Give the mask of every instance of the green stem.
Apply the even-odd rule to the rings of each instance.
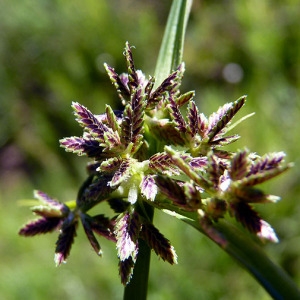
[[[254,277],[274,299],[300,299],[300,291],[296,285],[282,269],[269,259],[261,247],[248,238],[239,230],[228,222],[222,221],[214,227],[227,239],[227,244],[223,249],[253,275]]]
[[[249,238],[247,238],[243,232],[228,222],[222,220],[212,226],[221,234],[223,242],[215,240],[208,236],[212,240],[225,251],[253,276],[270,295],[275,299],[300,299],[300,292],[297,286],[284,271],[284,270],[271,261],[262,249],[262,248]],[[204,231],[196,217],[191,214],[186,217],[179,217],[185,222],[189,224],[199,231],[207,235]]]
[[[162,42],[155,70],[156,86],[160,84],[170,73],[173,70],[181,63],[182,59],[184,40],[186,26],[192,2],[192,0],[173,0]],[[134,268],[133,275],[129,284],[125,287],[123,300],[144,300],[147,296],[147,290],[151,251],[147,244],[143,240],[139,240],[139,248],[137,260]],[[154,213],[154,208],[146,203],[145,204],[145,210],[140,209],[140,214],[143,215],[152,221]]]
[[[202,226],[197,212],[189,212],[183,211],[178,208],[171,205],[162,197],[157,203],[150,203],[166,213],[183,221],[205,235],[209,238],[227,253],[253,276],[270,295],[275,299],[281,300],[286,299],[300,299],[300,291],[297,286],[281,267],[272,262],[260,246],[251,239],[242,231],[235,226],[224,220],[219,220],[218,223],[210,224],[211,230],[215,231],[213,235],[210,235]]]

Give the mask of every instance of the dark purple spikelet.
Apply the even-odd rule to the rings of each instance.
[[[200,170],[198,171],[202,170],[203,171],[207,165],[207,157],[194,157],[196,158],[192,158],[189,162],[189,165],[195,170]]]
[[[279,152],[277,153],[269,153],[265,155],[262,157],[255,159],[251,166],[250,172],[249,176],[251,174],[255,174],[266,171],[274,169],[276,169],[279,165],[284,159],[285,155],[283,152]]]
[[[130,214],[129,212],[125,212],[125,213],[120,215],[120,216],[116,222],[115,229],[115,233],[117,241],[118,258],[123,261],[131,257],[135,261],[137,256],[138,250],[138,240],[140,228],[141,224],[137,213]]]
[[[199,123],[198,125],[199,119],[199,114],[198,109],[194,101],[190,101],[189,103],[188,110],[188,116],[187,114],[188,122],[188,126],[189,132],[192,136],[193,137],[198,133],[199,127]]]
[[[116,242],[116,238],[114,234],[115,221],[114,219],[110,219],[106,217],[102,214],[97,215],[93,216],[90,224],[93,231],[99,235],[105,237],[105,238],[114,242]]]
[[[108,132],[108,127],[98,120],[87,108],[80,104],[76,102],[73,102],[72,105],[76,118],[77,122],[86,130],[96,139],[100,142],[104,142],[104,134],[107,130]]]
[[[184,64],[181,64],[177,69],[177,70],[172,73],[158,86],[154,92],[152,92],[147,102],[147,109],[153,109],[160,102],[166,99],[168,95],[172,95],[175,96],[178,92],[184,70]]]
[[[248,153],[248,151],[244,150],[246,151],[241,151],[236,153],[233,157],[232,159],[230,168],[229,173],[231,179],[234,180],[238,180],[244,178],[247,174],[249,166]]]
[[[114,212],[120,214],[120,213],[124,213],[128,208],[130,205],[131,204],[127,201],[119,198],[112,198],[107,200],[110,207]]]
[[[109,184],[112,178],[112,175],[103,173],[98,173],[97,176],[91,175],[86,181],[80,190],[77,197],[76,202],[77,207],[83,212],[85,212],[93,207],[97,204],[103,201],[107,200],[107,198],[112,191],[114,191],[115,187],[111,187]]]
[[[178,169],[174,165],[170,156],[163,152],[164,153],[157,153],[150,157],[149,161],[149,168],[154,171],[159,173],[171,176],[174,175],[178,175],[180,174]]]
[[[87,139],[88,138],[76,137],[69,137],[60,140],[60,145],[68,152],[72,152],[80,156],[85,155],[89,157],[100,158],[103,156],[103,147],[100,146],[98,141],[93,138]]]
[[[87,237],[91,245],[97,254],[100,256],[102,255],[101,247],[94,234],[95,233],[106,238],[107,239],[116,242],[116,239],[114,235],[114,228],[115,222],[113,221],[101,214],[92,217],[87,214],[83,213],[80,214],[82,224]]]
[[[117,170],[120,166],[122,162],[122,160],[118,157],[112,157],[114,158],[110,158],[102,162],[97,171],[99,171],[112,174],[117,171]]]
[[[153,249],[158,256],[160,256],[163,260],[168,262],[171,264],[177,264],[177,256],[175,251],[173,247],[170,243],[168,239],[165,238],[153,224],[149,223],[144,223],[142,226],[141,234],[141,238],[144,239],[151,249]]]
[[[246,99],[245,95],[234,102],[230,103],[226,103],[226,104],[219,108],[217,112],[212,114],[209,118],[209,123],[207,131],[207,135],[209,139],[209,141],[213,141],[216,137],[225,127],[231,120],[244,104],[245,104]]]
[[[131,48],[128,42],[126,42],[124,54],[126,63],[127,63],[128,77],[128,84],[131,94],[138,86],[139,82],[138,75],[136,71],[132,54]]]
[[[220,176],[223,175],[224,171],[220,163],[220,159],[215,155],[210,155],[208,158],[208,162],[207,173],[209,177],[210,182],[212,183],[215,188],[219,188],[218,187],[220,180]]]
[[[156,195],[158,191],[158,190],[154,177],[156,175],[148,175],[143,177],[140,187],[142,195],[144,195],[145,196],[147,200],[154,201]]]
[[[258,215],[249,204],[239,201],[241,202],[236,202],[231,204],[230,206],[230,210],[235,218],[239,222],[251,232],[256,234],[256,233],[260,232],[261,226],[261,219]]]
[[[89,241],[91,245],[97,254],[101,257],[102,253],[100,245],[95,236],[93,232],[91,224],[92,222],[91,217],[85,214],[81,214],[81,220],[84,230]]]
[[[258,214],[248,203],[242,202],[237,202],[230,205],[230,213],[246,228],[252,233],[256,234],[260,238],[263,240],[268,240],[272,242],[278,242],[278,239],[273,229],[267,222],[260,218]]]
[[[43,234],[54,231],[54,230],[58,228],[61,222],[61,218],[58,217],[48,218],[43,217],[36,220],[31,221],[25,225],[20,229],[19,234],[25,236],[34,236],[39,234]]]
[[[166,145],[179,145],[183,146],[184,145],[186,141],[185,140],[179,131],[175,128],[173,123],[169,120],[164,119],[160,120],[153,120],[152,118],[150,126],[150,131],[152,136],[159,141],[163,141]]]
[[[139,144],[142,138],[143,130],[143,123],[144,109],[145,105],[144,96],[140,87],[139,89],[135,90],[132,95],[131,100],[125,107],[123,116],[122,120],[121,133],[121,139],[123,143],[127,146],[129,143],[133,143],[135,152],[138,150]]]
[[[132,276],[135,263],[135,261],[131,258],[133,257],[128,257],[128,258],[122,261],[119,261],[119,274],[121,278],[121,282],[123,285],[127,285],[129,283]]]
[[[78,223],[78,221],[74,220],[70,225],[69,220],[66,220],[62,226],[61,231],[61,232],[56,243],[55,256],[55,262],[57,266],[66,261],[70,253],[70,251],[76,235],[76,230]]]
[[[274,168],[267,170],[263,170],[263,171],[252,174],[251,174],[244,178],[240,180],[240,184],[244,186],[253,186],[267,181],[281,174],[291,168],[292,164],[289,164],[285,165],[279,165],[275,168]]]
[[[186,206],[187,202],[185,194],[183,188],[174,180],[170,178],[163,176],[159,176],[159,175],[155,177],[155,181],[160,193],[164,195],[176,205],[181,206]]]
[[[178,106],[172,97],[169,97],[168,102],[169,100],[169,104],[168,107],[170,112],[171,118],[173,121],[176,129],[183,134],[186,132],[186,123],[180,111]]]
[[[120,76],[115,72],[114,68],[113,68],[106,64],[104,64],[105,69],[113,85],[114,85],[121,100],[124,104],[129,100],[130,96],[130,92],[128,86],[128,78],[127,76],[125,81],[125,76],[120,75]]]
[[[118,170],[116,171],[109,184],[112,187],[116,187],[122,182],[126,180],[130,175],[130,161],[128,160],[123,160]]]

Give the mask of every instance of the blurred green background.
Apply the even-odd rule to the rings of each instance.
[[[118,277],[116,251],[113,243],[100,239],[104,254],[102,258],[97,258],[80,228],[67,265],[55,268],[53,258],[57,233],[26,239],[17,235],[20,226],[32,217],[28,207],[20,206],[18,200],[32,198],[32,189],[40,189],[62,201],[74,199],[79,186],[85,177],[85,159],[64,152],[57,142],[61,137],[81,134],[72,114],[71,101],[78,101],[96,113],[102,113],[106,104],[119,108],[118,98],[104,71],[103,63],[107,62],[119,72],[125,71],[125,63],[122,54],[126,40],[136,47],[133,52],[137,67],[152,75],[171,1],[97,0],[78,1],[48,0],[32,1],[0,0],[0,233],[0,299],[109,299],[121,299],[123,290]],[[272,151],[286,151],[288,160],[297,163],[291,171],[263,186],[265,191],[282,197],[281,203],[258,206],[261,215],[273,226],[281,240],[280,244],[264,246],[268,254],[285,269],[296,282],[300,283],[299,170],[300,133],[299,129],[300,111],[299,93],[300,85],[300,5],[298,0],[268,1],[194,1],[187,32],[184,59],[187,68],[182,91],[195,90],[197,104],[207,116],[226,102],[234,100],[244,94],[248,94],[248,101],[240,116],[256,111],[256,115],[239,126],[236,130],[242,137],[234,146],[238,148],[246,147],[261,154]],[[179,264],[171,267],[153,255],[149,283],[149,300],[180,299],[270,299],[256,281],[210,241],[186,225],[158,211],[155,217],[156,226],[171,240],[179,256]]]

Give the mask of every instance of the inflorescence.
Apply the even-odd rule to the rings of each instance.
[[[66,151],[93,158],[87,167],[88,177],[79,189],[75,207],[57,201],[40,191],[35,191],[35,197],[43,203],[31,209],[39,218],[28,223],[21,228],[19,235],[30,236],[60,230],[55,251],[55,261],[58,266],[66,260],[70,253],[79,221],[81,222],[89,242],[98,255],[102,254],[100,244],[96,238],[95,233],[115,242],[119,259],[119,270],[122,283],[127,284],[130,280],[139,249],[139,240],[143,239],[158,256],[172,264],[177,263],[177,256],[172,245],[153,224],[151,216],[147,215],[146,205],[180,214],[192,212],[196,214],[204,232],[212,239],[218,239],[218,235],[212,225],[227,215],[233,217],[252,233],[263,239],[278,242],[276,234],[270,225],[260,217],[250,204],[257,203],[275,202],[280,198],[266,194],[255,187],[285,171],[292,165],[284,163],[285,154],[281,152],[260,156],[246,149],[235,152],[228,151],[223,148],[237,140],[239,135],[228,135],[229,131],[239,122],[232,123],[232,119],[245,103],[246,95],[221,107],[207,118],[196,106],[193,91],[181,94],[179,90],[184,72],[184,64],[180,64],[158,87],[154,89],[155,80],[152,76],[147,79],[143,73],[135,68],[130,46],[127,42],[124,53],[129,73],[118,75],[113,68],[105,64],[105,68],[124,106],[124,111],[115,111],[107,104],[105,114],[96,115],[79,103],[72,103],[77,122],[84,129],[81,137],[70,137],[60,140],[60,144]],[[89,215],[90,209],[104,201],[108,202],[114,213],[112,219],[101,214]],[[186,113],[182,114],[183,106],[187,107]]]

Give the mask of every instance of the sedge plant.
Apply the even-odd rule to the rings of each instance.
[[[97,114],[80,103],[73,102],[72,106],[76,120],[82,128],[82,135],[60,139],[60,144],[65,150],[91,159],[87,167],[87,178],[79,188],[75,202],[61,203],[40,190],[33,193],[41,203],[31,208],[38,218],[24,225],[18,233],[24,236],[33,236],[59,230],[55,251],[55,262],[58,266],[67,260],[76,235],[77,226],[81,223],[89,242],[97,255],[102,255],[100,244],[96,236],[101,236],[115,243],[119,262],[118,266],[121,283],[125,286],[124,299],[146,299],[150,256],[151,249],[163,260],[171,264],[177,264],[177,255],[170,241],[153,222],[153,213],[158,209],[185,222],[207,236],[248,270],[269,293],[274,299],[300,299],[300,294],[296,286],[280,268],[270,261],[262,249],[229,221],[233,218],[244,226],[247,230],[261,239],[277,243],[278,239],[271,225],[259,216],[252,204],[277,202],[279,197],[262,192],[257,186],[281,174],[290,168],[291,164],[284,162],[284,152],[268,153],[261,156],[245,148],[234,152],[226,150],[226,146],[239,139],[239,135],[230,133],[231,129],[248,116],[235,121],[235,116],[246,103],[246,96],[225,104],[207,116],[200,112],[194,99],[194,91],[184,92],[180,90],[185,68],[182,58],[184,37],[191,1],[174,0],[171,9],[154,76],[147,76],[135,66],[132,47],[126,42],[124,56],[127,68],[126,73],[118,74],[113,67],[105,64],[108,76],[123,106],[123,111],[117,111],[107,104],[104,114]],[[89,211],[104,202],[108,203],[114,214],[113,218],[100,214],[93,215]]]

